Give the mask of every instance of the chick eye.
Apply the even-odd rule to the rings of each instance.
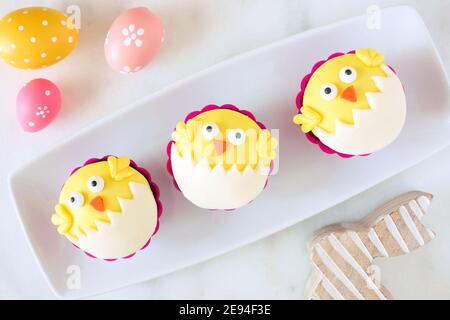
[[[104,187],[104,181],[101,177],[97,176],[94,176],[90,177],[87,183],[87,185],[88,189],[92,192],[97,193],[102,191]]]
[[[212,123],[207,123],[202,129],[202,133],[204,138],[208,140],[211,140],[219,134],[219,130],[216,124]]]
[[[356,80],[357,76],[357,73],[355,69],[351,67],[345,67],[341,69],[339,75],[340,80],[345,83],[350,83]]]
[[[228,132],[227,136],[228,142],[229,140],[231,144],[238,146],[242,144],[245,140],[245,134],[242,129],[233,129]]]
[[[84,203],[84,198],[82,194],[78,192],[73,192],[69,195],[68,204],[72,209],[80,208]]]
[[[332,100],[336,98],[338,92],[337,88],[334,84],[328,83],[321,87],[321,94],[322,98],[328,101]]]

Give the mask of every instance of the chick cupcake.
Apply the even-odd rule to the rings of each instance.
[[[276,155],[277,142],[263,124],[257,121],[251,113],[231,105],[218,106],[210,105],[201,110],[190,113],[185,120],[178,123],[167,148],[168,158],[168,171],[173,176],[175,185],[189,201],[202,208],[208,209],[231,210],[239,208],[247,204],[256,198],[265,187]]]
[[[346,54],[337,53],[330,56],[327,60],[316,63],[311,72],[302,80],[300,92],[297,97],[298,114],[293,119],[294,123],[301,126],[301,131],[306,134],[309,141],[319,145],[322,150],[327,153],[336,153],[343,157],[351,157],[357,155],[367,155],[382,149],[394,141],[400,133],[404,125],[406,116],[406,99],[401,81],[391,67],[385,64],[384,55],[373,49],[363,48]]]
[[[58,232],[91,257],[112,261],[121,258],[128,258],[132,256],[138,251],[145,248],[150,242],[151,237],[159,230],[159,218],[162,213],[162,205],[159,199],[159,189],[152,180],[148,172],[126,157],[107,156],[100,159],[94,158],[89,160],[82,166],[74,170],[63,186],[59,198],[59,202],[55,207],[55,213],[51,218],[51,222],[56,226]]]

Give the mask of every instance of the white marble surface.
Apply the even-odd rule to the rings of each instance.
[[[450,69],[450,46],[448,40],[450,33],[450,0],[435,1],[355,0],[334,1],[330,0],[219,0],[112,1],[108,0],[83,1],[1,1],[0,14],[28,5],[45,5],[64,10],[70,4],[80,5],[82,12],[82,28],[78,47],[72,55],[61,63],[47,69],[35,71],[16,70],[0,64],[0,145],[3,151],[0,161],[0,298],[53,298],[30,252],[9,199],[6,180],[8,173],[19,164],[34,156],[43,152],[81,128],[143,96],[229,57],[305,30],[364,13],[369,5],[387,6],[397,4],[409,4],[415,7],[423,17],[441,54],[448,72]],[[298,299],[302,297],[305,280],[310,270],[305,248],[307,242],[313,231],[324,225],[339,221],[360,218],[385,200],[410,189],[420,189],[434,193],[436,197],[427,220],[439,236],[426,247],[407,256],[381,261],[383,282],[397,298],[450,298],[450,235],[447,230],[450,223],[450,148],[429,160],[331,209],[268,238],[202,264],[150,281],[98,296],[95,298],[147,298],[154,299],[253,298]],[[123,10],[138,5],[147,5],[161,17],[166,27],[166,40],[163,50],[149,68],[132,76],[118,75],[109,70],[103,58],[103,38],[112,20]],[[15,122],[14,102],[16,93],[25,82],[36,77],[46,77],[59,84],[63,92],[64,108],[56,121],[48,128],[40,133],[31,135],[23,133]]]

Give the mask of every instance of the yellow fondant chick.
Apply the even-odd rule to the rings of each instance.
[[[351,53],[332,58],[319,67],[312,75],[305,89],[302,106],[299,114],[294,117],[294,123],[301,125],[302,131],[306,133],[312,131],[314,134],[316,128],[320,128],[326,133],[331,134],[335,132],[337,120],[349,125],[354,125],[353,110],[360,109],[371,109],[365,94],[369,92],[380,92],[371,77],[378,76],[387,76],[382,67],[384,63],[384,56],[373,49],[358,49],[355,53]]]
[[[54,225],[58,226],[58,232],[68,237],[72,240],[77,240],[81,236],[86,236],[86,231],[97,231],[97,222],[101,222],[107,224],[111,222],[108,215],[108,211],[121,214],[121,207],[117,198],[128,199],[132,199],[133,195],[129,187],[129,182],[135,182],[145,184],[150,188],[148,181],[140,172],[130,166],[130,160],[125,157],[119,157],[109,156],[106,161],[95,162],[84,166],[80,168],[68,178],[63,187],[60,194],[59,202],[55,207],[56,213],[52,215],[51,220]]]
[[[65,15],[64,12],[49,8],[41,7],[29,7],[19,9],[9,13],[0,19],[0,59],[14,67],[22,69],[36,69],[52,65],[62,60],[74,50],[78,39],[78,31],[75,24],[74,19]]]
[[[190,153],[195,164],[206,158],[211,168],[221,163],[226,170],[235,165],[238,170],[242,171],[249,166],[254,169],[259,165],[263,165],[268,167],[276,155],[275,150],[278,142],[272,137],[269,130],[261,129],[257,123],[249,117],[237,111],[224,108],[219,108],[212,110],[206,111],[185,122],[179,122],[172,136],[176,149],[181,157]]]

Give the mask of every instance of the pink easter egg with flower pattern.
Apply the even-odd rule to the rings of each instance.
[[[138,71],[145,67],[157,54],[160,50],[163,39],[164,31],[162,23],[158,17],[145,7],[138,7],[127,10],[117,17],[111,26],[106,37],[104,47],[106,60],[111,67],[116,71],[123,73],[130,73]]]
[[[19,92],[16,101],[16,110],[17,120],[25,132],[36,132],[45,128],[54,120],[60,109],[61,105],[61,96],[59,88],[52,82],[46,79],[34,79],[26,84]]]

